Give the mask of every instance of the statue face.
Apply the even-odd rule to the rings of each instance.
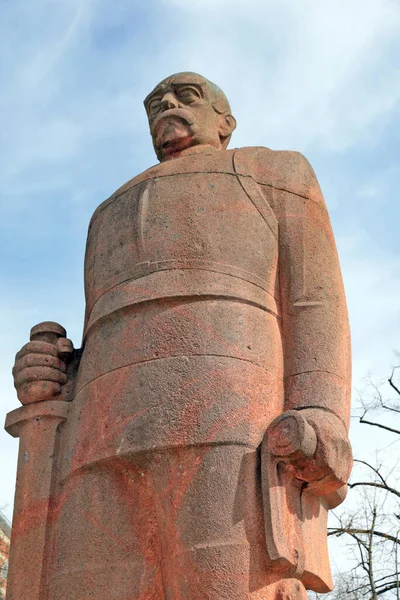
[[[158,84],[145,100],[145,105],[148,117],[154,147],[159,160],[163,161],[178,157],[181,152],[187,148],[202,144],[209,144],[221,150],[222,146],[222,137],[226,120],[226,115],[219,114],[214,108],[212,102],[212,95],[207,80],[194,74],[182,73],[168,78]]]

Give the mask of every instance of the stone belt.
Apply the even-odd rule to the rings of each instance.
[[[197,300],[212,298],[219,298],[246,303],[260,308],[276,316],[277,310],[275,298],[271,293],[252,282],[235,275],[202,269],[172,269],[155,271],[145,276],[125,281],[103,293],[93,306],[87,321],[84,335],[86,336],[91,327],[100,320],[115,312],[136,304],[165,299],[182,298],[190,298]]]

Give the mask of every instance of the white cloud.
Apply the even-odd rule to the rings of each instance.
[[[400,98],[400,81],[397,61],[392,61],[393,43],[399,52],[400,5],[392,0],[305,0],[301,2],[268,0],[235,1],[228,4],[224,0],[212,2],[165,0],[165,5],[180,8],[178,21],[183,32],[172,42],[172,56],[182,56],[181,63],[207,74],[223,87],[231,98],[238,117],[239,127],[234,143],[249,144],[249,132],[254,143],[279,147],[293,145],[304,149],[314,144],[323,149],[342,150],[364,139],[371,143],[368,129],[390,113]]]
[[[101,71],[110,74],[109,60],[105,57],[97,61],[95,49],[90,53],[93,25],[96,15],[92,6],[92,0],[79,0],[52,2],[48,0],[38,0],[32,13],[25,2],[18,2],[9,9],[19,27],[21,36],[27,36],[26,44],[19,42],[21,50],[16,55],[10,54],[10,60],[3,74],[5,92],[0,99],[0,111],[8,117],[2,131],[3,144],[0,150],[4,184],[21,185],[26,168],[64,164],[85,155],[85,151],[99,139],[123,134],[132,135],[137,126],[134,116],[134,106],[139,104],[140,100],[133,85],[133,77],[127,79],[130,84],[121,86],[117,89],[104,77],[100,84],[88,86],[83,75],[101,77]],[[6,28],[3,33],[3,44],[8,50],[15,42],[15,30]],[[30,16],[33,23],[39,23],[39,32],[31,33]],[[46,176],[42,183],[44,190],[49,186]]]

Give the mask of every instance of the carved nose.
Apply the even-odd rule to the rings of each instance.
[[[165,110],[172,109],[172,108],[176,108],[180,105],[179,104],[174,96],[171,92],[167,92],[163,97],[161,101],[161,105],[164,111]]]

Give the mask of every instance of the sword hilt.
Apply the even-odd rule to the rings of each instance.
[[[39,341],[48,343],[56,347],[57,351],[57,355],[60,360],[66,363],[72,358],[73,347],[71,341],[66,338],[67,331],[61,325],[55,322],[48,321],[37,324],[30,330],[30,341]],[[37,402],[41,402],[47,400],[62,399],[60,395],[61,384],[50,380],[42,379],[24,384],[23,388],[23,396],[29,399],[27,403]],[[21,401],[25,404],[27,402]]]

